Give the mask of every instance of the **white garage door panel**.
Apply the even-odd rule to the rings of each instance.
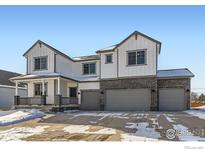
[[[105,109],[107,110],[126,111],[131,111],[136,110],[141,111],[139,110],[145,111],[150,110],[151,98],[151,93],[149,89],[122,89],[118,90],[107,90],[106,93],[106,100]]]
[[[159,92],[159,110],[162,111],[176,111],[185,110],[186,108],[186,107],[184,99],[184,89],[160,89]]]

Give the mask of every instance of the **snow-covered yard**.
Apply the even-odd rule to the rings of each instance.
[[[185,111],[186,113],[197,117],[201,119],[205,120],[205,109],[199,109],[201,110],[196,109],[198,110],[191,110]]]
[[[4,110],[4,112],[0,112],[0,126],[4,126],[17,123],[33,119],[38,118],[40,118],[44,116],[45,114],[42,112],[35,109],[31,109],[33,110],[19,110],[13,111],[15,110],[5,112]]]
[[[4,141],[17,140],[32,140],[36,141],[40,140],[51,141],[68,141],[73,140],[77,141],[81,140],[90,141],[156,141],[165,140],[188,141],[205,141],[205,137],[203,133],[205,134],[205,110],[191,110],[183,112],[112,112],[92,112],[74,111],[70,111],[53,115],[46,114],[37,110],[18,110],[1,115],[0,111],[0,124],[9,128],[0,130],[0,140]],[[34,118],[41,118],[36,122],[32,124]],[[18,123],[18,125],[5,126],[6,125]],[[196,128],[201,131],[201,134],[195,131]],[[22,121],[26,121],[31,120],[26,123],[21,123]],[[172,131],[170,135],[170,130]]]

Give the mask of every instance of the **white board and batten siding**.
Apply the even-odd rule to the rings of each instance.
[[[135,34],[133,35],[118,47],[112,52],[101,53],[101,78],[111,78],[120,77],[139,76],[149,76],[156,75],[157,65],[157,46],[156,42],[154,42],[140,35],[138,35],[136,40]],[[141,50],[143,49],[147,50],[146,51],[146,65],[138,65],[128,66],[127,52],[130,51],[134,51]],[[113,63],[109,64],[105,64],[105,55],[112,53],[113,53]],[[117,53],[116,49],[117,51],[118,49],[118,55]],[[117,59],[118,57],[118,61],[117,63]],[[117,64],[118,62],[118,66],[117,68]]]
[[[0,109],[11,109],[14,105],[15,88],[16,87],[10,86],[0,85]],[[24,97],[28,96],[27,95],[27,89],[25,88],[19,88],[21,87],[18,88],[19,96]]]
[[[135,35],[131,36],[131,37],[118,47],[119,65],[119,77],[136,76],[141,76],[156,75],[157,65],[157,60],[156,56],[157,56],[156,46],[156,42],[154,42],[140,35],[137,35],[137,40]],[[127,66],[127,52],[130,51],[140,50],[142,49],[146,49],[146,65],[139,65],[131,66]]]
[[[41,43],[41,47],[39,44],[36,44],[30,51],[29,53],[28,51],[27,58],[28,66],[27,71],[28,69],[28,74],[32,74],[49,73],[54,72],[54,53],[51,49],[46,46],[42,44]],[[48,63],[47,61],[48,67],[47,65],[48,69],[47,70],[39,71],[34,71],[34,58],[37,57],[44,57],[42,56],[46,56],[48,57],[47,59]]]
[[[101,78],[116,78],[117,76],[117,52],[115,51],[112,52],[100,53],[101,59],[100,64],[101,62]],[[112,54],[112,63],[106,63],[106,55],[110,55],[108,54]]]
[[[64,75],[70,77],[68,76],[73,76],[74,74],[73,72],[75,71],[74,64],[72,63],[75,63],[71,60],[68,60],[70,59],[64,57],[64,56],[57,54],[56,57],[56,72]]]
[[[94,60],[82,61],[74,62],[60,55],[56,55],[56,72],[75,79],[76,77],[76,79],[81,78],[94,77],[92,76],[98,77],[99,75],[99,60]],[[92,62],[96,63],[96,74],[86,75],[83,74],[83,64],[86,63],[92,63]]]

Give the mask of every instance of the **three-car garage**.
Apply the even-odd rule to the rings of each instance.
[[[181,70],[161,71],[158,72],[158,77],[140,78],[123,79],[109,80],[104,80],[100,81],[99,89],[91,90],[85,90],[81,91],[81,109],[86,110],[94,110],[117,111],[181,111],[186,110],[190,108],[190,99],[191,77],[193,77],[192,73],[185,69]],[[172,75],[175,74],[175,76]]]

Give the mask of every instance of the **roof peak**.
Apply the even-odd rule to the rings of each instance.
[[[154,42],[155,42],[160,45],[159,50],[160,53],[161,49],[161,42],[145,34],[138,31],[135,31],[133,32],[127,37],[119,43],[115,45],[110,46],[106,48],[101,49],[96,51],[96,53],[105,52],[113,51],[127,40],[132,36],[138,34]],[[111,48],[112,47],[114,48]]]

